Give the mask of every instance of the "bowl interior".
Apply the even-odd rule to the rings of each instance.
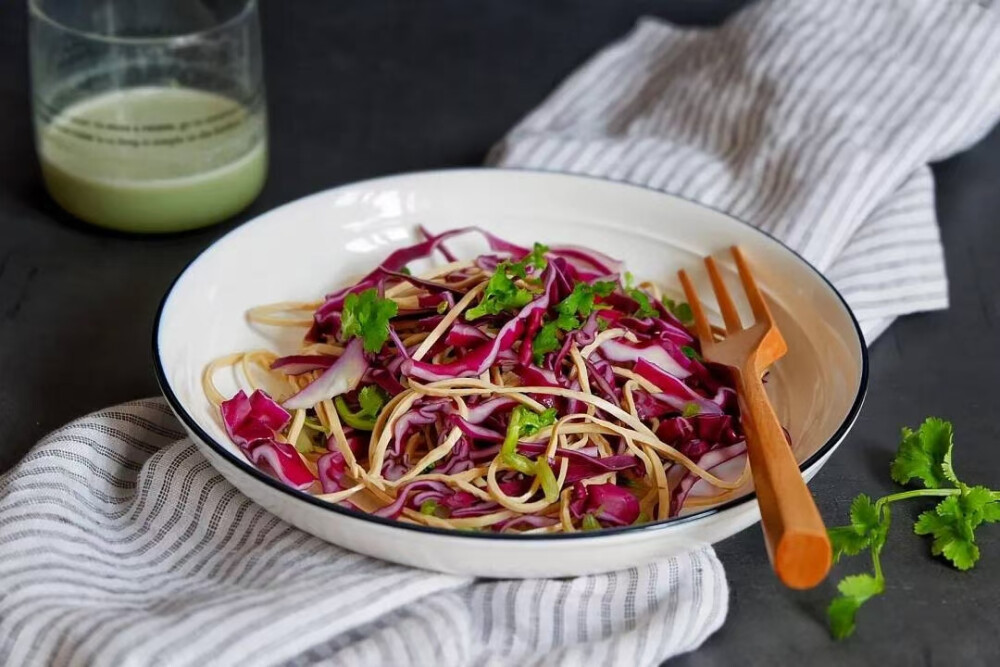
[[[166,382],[182,408],[215,443],[239,457],[200,386],[204,365],[223,354],[263,347],[285,354],[295,351],[304,330],[250,326],[243,315],[249,307],[279,301],[312,301],[372,269],[390,250],[416,241],[418,224],[435,231],[476,224],[516,243],[580,244],[623,259],[637,279],[657,281],[669,293],[679,294],[676,270],[687,268],[702,295],[712,294],[700,258],[711,253],[719,259],[734,294],[742,293],[727,248],[735,243],[743,247],[788,344],[789,353],[773,367],[767,386],[800,463],[815,458],[850,420],[863,387],[864,347],[856,322],[834,289],[801,258],[760,232],[725,215],[687,201],[650,190],[590,178],[531,172],[496,170],[461,170],[388,177],[326,191],[278,208],[234,230],[203,253],[182,273],[164,302],[156,335],[156,353]],[[472,256],[487,247],[477,235],[448,242],[458,256]],[[223,372],[216,378],[221,390],[236,391],[235,381]],[[744,322],[753,321],[745,308]]]

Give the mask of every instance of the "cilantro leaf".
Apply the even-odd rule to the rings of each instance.
[[[916,432],[908,428],[902,428],[901,441],[897,455],[891,465],[890,472],[893,480],[904,485],[914,478],[920,479],[927,488],[946,488],[958,485],[951,464],[951,452],[953,445],[952,427],[950,423],[936,418],[927,418]]]
[[[855,629],[857,612],[866,601],[884,592],[884,579],[868,574],[858,574],[845,577],[838,585],[838,590],[842,595],[832,601],[827,610],[831,631],[835,638],[843,639],[851,635]]]
[[[850,510],[851,525],[859,534],[864,535],[870,538],[878,528],[880,522],[879,515],[874,503],[868,495],[864,494],[860,494],[852,502]]]
[[[888,507],[883,508],[881,517],[876,505],[866,494],[861,494],[852,501],[850,512],[851,525],[832,528],[828,530],[833,552],[833,559],[836,563],[842,554],[855,555],[867,548],[880,551],[885,542],[890,521],[888,514]]]
[[[435,500],[431,499],[425,501],[420,505],[419,512],[424,515],[436,516],[440,518],[446,518],[449,516],[450,512],[448,508],[439,504]]]
[[[960,570],[967,570],[974,566],[979,557],[979,549],[975,542],[975,529],[985,521],[995,521],[1000,512],[999,504],[990,490],[980,486],[967,487],[963,485],[959,494],[950,496],[941,501],[934,509],[923,512],[914,526],[914,532],[919,535],[933,535],[932,550],[933,555],[942,555]]]
[[[831,633],[835,639],[842,640],[852,635],[856,627],[856,614],[861,605],[855,598],[839,596],[832,600],[827,609],[827,615]]]
[[[581,523],[581,529],[585,531],[600,530],[601,526],[596,517],[590,513],[586,513],[583,517]]]
[[[535,412],[524,406],[519,406],[514,410],[520,410],[521,412],[519,423],[519,438],[530,436],[535,434],[544,428],[555,423],[557,412],[555,408],[549,408],[541,413]]]
[[[648,295],[637,287],[628,291],[629,296],[639,304],[639,306],[634,315],[641,318],[650,317],[654,317],[658,315],[658,311],[652,306]]]
[[[625,283],[623,287],[626,294],[638,303],[638,308],[635,314],[636,317],[653,317],[659,314],[655,307],[651,303],[649,295],[642,290],[633,286],[634,278],[630,272],[625,272]]]
[[[528,266],[532,266],[535,270],[539,272],[545,269],[548,263],[545,254],[550,248],[540,243],[534,242],[532,251],[517,263],[520,271],[524,272]]]
[[[943,455],[940,467],[943,477],[949,481],[953,486],[961,486],[961,483],[958,479],[954,471],[952,460],[952,454],[953,446],[951,432],[951,424],[946,422],[948,431],[948,445],[947,450]]]
[[[687,345],[679,347],[682,353],[689,358],[697,361],[701,361],[702,359],[701,355],[692,347]]]
[[[884,582],[872,575],[866,574],[858,574],[845,577],[838,585],[838,591],[843,595],[864,601],[871,597],[882,593],[884,589]]]
[[[556,322],[549,322],[542,326],[536,335],[532,343],[532,350],[536,364],[540,364],[544,355],[560,348],[560,342],[558,336],[559,327]]]
[[[701,407],[697,403],[693,402],[688,402],[684,407],[682,414],[683,418],[688,418],[696,416],[701,413]]]
[[[378,297],[377,288],[371,288],[359,293],[351,293],[346,297],[342,311],[341,336],[345,341],[355,336],[362,339],[365,351],[378,353],[390,336],[389,320],[398,313],[398,305],[390,299]]]
[[[353,428],[368,431],[373,430],[378,413],[386,402],[386,398],[376,385],[367,385],[360,390],[358,397],[360,408],[359,412],[352,412],[342,396],[337,396],[333,401],[338,414],[343,421]]]
[[[860,553],[869,546],[870,540],[868,536],[858,533],[854,526],[841,526],[828,529],[828,533],[831,543],[834,563],[838,562],[841,556],[845,554],[852,556]]]
[[[592,284],[581,282],[576,283],[572,292],[556,305],[556,318],[544,324],[535,337],[532,343],[532,350],[536,363],[541,363],[542,358],[545,354],[559,349],[561,344],[558,337],[558,332],[576,330],[582,326],[582,322],[578,316],[586,318],[595,310],[595,300],[597,296],[606,297],[615,289],[615,284],[607,281],[597,281]]]
[[[661,304],[683,324],[688,326],[692,325],[694,321],[693,312],[689,304],[685,302],[676,302],[668,297],[664,297]]]
[[[932,555],[942,555],[960,570],[966,570],[971,568],[979,558],[979,551],[972,537],[964,534],[967,530],[967,526],[961,518],[947,513],[942,516],[937,510],[927,510],[920,515],[914,527],[914,532],[919,535],[930,535],[934,537],[932,544]]]
[[[982,522],[993,523],[1000,521],[1000,500],[994,500],[985,506],[982,511]]]
[[[359,403],[361,407],[362,413],[371,416],[376,416],[382,407],[386,402],[386,398],[378,386],[374,385],[367,385],[359,391]]]
[[[523,279],[527,278],[529,268],[533,268],[535,271],[540,272],[546,268],[548,264],[545,254],[549,249],[546,245],[535,242],[532,250],[520,260],[516,262],[509,261],[505,262],[507,271],[511,274],[515,276]]]
[[[596,296],[606,297],[614,291],[615,284],[608,281],[597,281],[592,284],[581,282],[576,283],[572,292],[558,304],[557,311],[560,316],[572,316],[579,315],[585,318],[589,316],[594,309]]]
[[[995,505],[996,501],[990,489],[982,486],[977,486],[967,487],[961,484],[960,488],[962,492],[958,497],[963,510],[969,517],[972,524],[972,529],[978,527],[984,520],[984,514],[987,508]]]
[[[478,305],[466,311],[464,316],[468,320],[473,320],[486,315],[494,315],[509,310],[517,310],[531,302],[534,295],[528,290],[516,284],[509,274],[512,273],[520,278],[525,278],[524,266],[504,261],[499,264],[488,282]]]
[[[693,312],[689,304],[685,302],[679,302],[671,312],[685,325],[689,325],[693,324],[694,320]]]

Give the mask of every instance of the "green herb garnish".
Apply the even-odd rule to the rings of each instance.
[[[658,312],[651,302],[649,295],[640,289],[633,286],[634,278],[630,272],[626,272],[624,276],[625,280],[624,289],[625,293],[631,298],[638,303],[638,308],[635,314],[636,317],[652,317],[658,315]]]
[[[693,347],[687,346],[681,346],[680,349],[683,354],[689,358],[697,361],[701,361],[702,359],[701,355]]]
[[[532,343],[532,352],[535,363],[540,365],[545,354],[559,349],[561,344],[558,336],[559,328],[557,322],[548,322],[541,327],[535,337]]]
[[[436,515],[440,507],[438,503],[435,500],[431,499],[423,502],[420,506],[419,510],[421,514],[426,515]]]
[[[595,308],[595,297],[607,297],[616,287],[614,283],[606,281],[598,281],[592,284],[582,282],[576,283],[572,292],[556,306],[556,318],[545,323],[536,335],[532,343],[532,350],[536,363],[540,364],[544,355],[558,349],[561,345],[558,335],[558,331],[571,331],[582,327],[582,319],[588,318]]]
[[[386,402],[386,398],[380,389],[374,385],[367,385],[360,390],[358,397],[360,409],[353,413],[342,396],[337,396],[333,401],[338,414],[345,423],[355,429],[369,431],[373,430],[378,413]]]
[[[664,297],[661,302],[667,310],[672,314],[683,324],[687,326],[693,325],[694,321],[693,313],[689,304],[685,302],[676,302],[668,297]]]
[[[547,260],[545,254],[550,249],[542,243],[534,242],[532,251],[516,264],[519,268],[521,278],[525,276],[527,267],[531,266],[538,272],[543,271],[547,266]]]
[[[916,534],[933,536],[931,551],[934,556],[942,556],[960,571],[974,566],[980,555],[974,532],[982,523],[1000,521],[1000,493],[981,486],[969,486],[959,481],[952,466],[953,432],[950,422],[935,418],[927,418],[916,432],[904,427],[897,454],[890,467],[891,477],[900,485],[918,479],[924,488],[891,494],[873,501],[865,494],[855,497],[850,510],[850,525],[828,529],[835,563],[843,555],[856,555],[868,549],[872,559],[873,573],[846,576],[838,585],[840,595],[827,607],[831,632],[836,639],[846,638],[855,631],[857,612],[866,601],[885,592],[885,581],[880,559],[891,521],[890,504],[902,500],[925,497],[944,497],[933,509],[922,512],[913,527]]]
[[[682,414],[683,418],[688,418],[693,417],[699,415],[701,411],[701,407],[697,403],[693,402],[688,402],[684,407]]]
[[[488,282],[478,305],[466,311],[464,316],[468,320],[473,320],[486,315],[498,314],[506,310],[516,310],[526,305],[532,301],[533,295],[530,291],[517,285],[509,274],[513,265],[506,261],[499,264]]]
[[[599,530],[602,528],[596,517],[592,513],[587,513],[582,517],[581,526],[582,530],[587,531]]]
[[[554,502],[558,496],[558,489],[556,479],[547,461],[542,457],[534,461],[516,451],[517,444],[522,438],[537,434],[542,429],[555,423],[556,409],[550,408],[541,413],[537,413],[526,407],[519,405],[512,411],[505,438],[500,451],[500,460],[506,467],[530,476],[537,475],[546,498],[549,502]]]
[[[529,290],[516,284],[514,278],[526,279],[529,267],[533,267],[537,272],[542,270],[548,265],[544,255],[549,248],[539,243],[535,243],[532,251],[518,262],[504,261],[499,263],[487,284],[480,301],[476,306],[466,311],[465,316],[466,320],[473,320],[486,315],[493,315],[509,310],[517,310],[531,302],[535,295]]]
[[[344,341],[356,336],[363,341],[364,349],[369,352],[379,352],[390,336],[389,320],[398,313],[398,306],[393,300],[379,297],[376,288],[371,288],[359,293],[351,293],[346,297],[342,311],[341,336]]]

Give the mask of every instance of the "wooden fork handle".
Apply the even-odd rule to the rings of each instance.
[[[752,362],[736,378],[743,425],[746,435],[749,460],[759,506],[767,550],[776,574],[785,585],[795,589],[813,588],[825,578],[831,566],[831,546],[826,529],[785,437],[783,430],[766,394],[759,371]]]

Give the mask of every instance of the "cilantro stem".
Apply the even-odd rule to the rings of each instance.
[[[874,574],[876,581],[883,582],[884,578],[880,561],[880,549],[872,549],[871,552]]]
[[[902,500],[919,497],[943,497],[961,494],[960,489],[956,488],[950,488],[946,489],[919,489],[896,493],[879,498],[875,503],[876,510],[880,511],[884,505]]]

